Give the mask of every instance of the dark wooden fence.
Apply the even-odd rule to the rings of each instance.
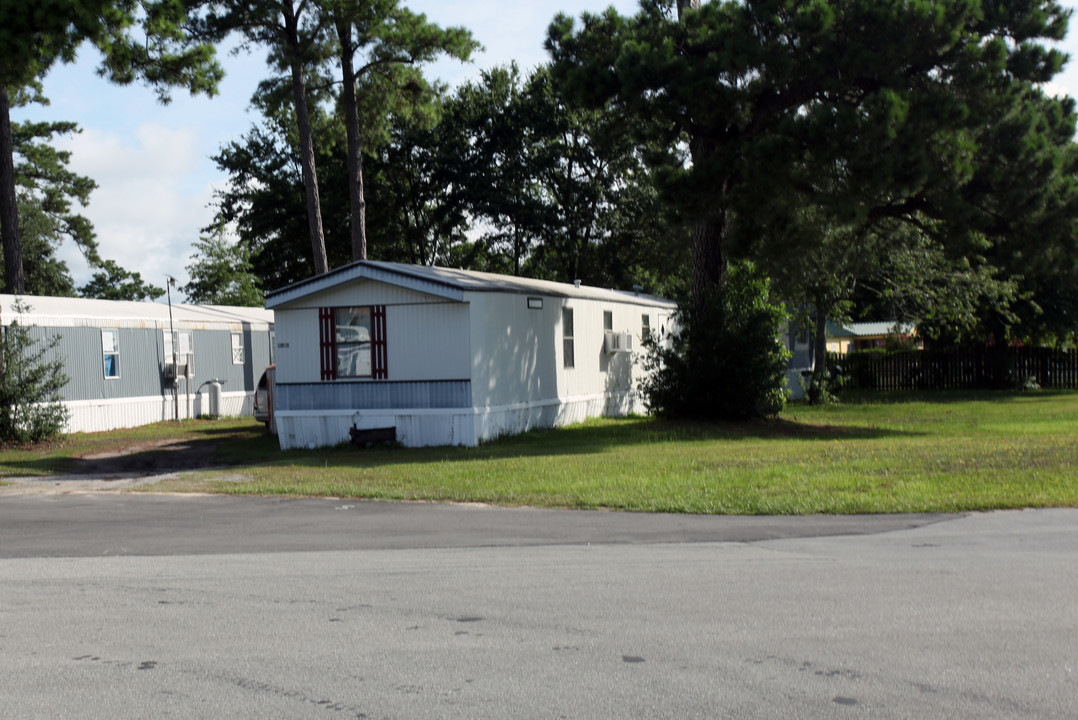
[[[870,390],[981,389],[1029,388],[1035,386],[1046,389],[1078,389],[1078,350],[1060,351],[1036,347],[1007,347],[1003,348],[928,350],[882,354],[870,352],[857,352],[831,360],[849,380],[849,387]]]

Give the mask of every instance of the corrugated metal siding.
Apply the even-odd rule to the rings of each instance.
[[[194,331],[192,339],[195,353],[192,390],[214,379],[224,380],[224,390],[229,391],[253,390],[266,364],[257,365],[252,355],[251,349],[256,337],[261,340],[260,344],[265,344],[266,332],[253,332],[249,330],[240,332],[244,348],[244,364],[234,364],[232,361],[231,331]]]
[[[466,380],[448,381],[400,382],[346,382],[285,384],[277,383],[277,408],[283,411],[392,409],[437,409],[471,407],[471,393],[470,382]]]
[[[224,380],[224,391],[229,392],[254,392],[267,363],[269,338],[269,331],[259,330],[196,330],[190,334],[195,357],[192,361],[191,394],[208,391],[207,387],[211,380]],[[232,332],[238,332],[244,343],[244,364],[232,363]],[[185,400],[188,393],[188,380],[180,377],[180,396]],[[164,334],[160,333],[160,346],[164,352]],[[167,385],[167,392],[171,397],[171,386]]]
[[[108,399],[162,394],[161,364],[161,351],[158,331],[151,329],[118,329],[118,347],[120,358],[120,378],[104,378],[101,329],[84,327],[30,327],[31,338],[38,340],[59,336],[60,340],[53,354],[63,359],[64,371],[69,380],[62,393],[63,400]]]
[[[249,358],[252,368],[254,385],[247,389],[253,391],[261,375],[269,365],[273,364],[273,355],[272,344],[275,340],[272,332],[251,332],[251,338]]]
[[[61,394],[64,401],[103,400],[171,395],[171,384],[164,379],[164,331],[155,328],[143,329],[117,328],[120,360],[120,377],[106,379],[104,375],[101,329],[85,327],[30,327],[30,335],[34,340],[47,342],[56,336],[60,339],[51,357],[61,357],[68,382]],[[226,380],[225,391],[252,393],[269,357],[269,332],[244,330],[245,362],[241,365],[232,364],[231,332],[222,329],[192,332],[194,355],[191,388],[192,395],[205,383],[214,378]],[[186,382],[181,378],[180,388],[181,396],[187,393]]]

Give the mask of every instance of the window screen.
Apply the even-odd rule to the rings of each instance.
[[[562,320],[563,328],[563,366],[566,368],[575,368],[573,310],[570,308],[563,308],[563,316]]]
[[[120,355],[117,330],[101,330],[102,342],[103,362],[104,378],[120,378]]]

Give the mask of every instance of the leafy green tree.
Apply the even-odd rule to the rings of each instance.
[[[368,236],[377,239],[370,254],[373,259],[425,264],[435,263],[469,267],[483,266],[484,248],[466,240],[467,219],[459,193],[459,135],[444,122],[436,124],[410,107],[403,115],[391,110],[375,126],[379,133],[367,135],[364,169]],[[240,242],[251,250],[252,271],[266,289],[278,287],[311,276],[310,245],[304,246],[305,213],[297,134],[286,94],[270,92],[260,95],[256,104],[264,118],[243,137],[225,146],[213,159],[230,178],[228,185],[215,198],[221,219],[235,229]],[[340,111],[333,117],[320,110],[338,105],[322,104],[312,116],[312,130],[325,207],[325,232],[327,256],[332,267],[350,262],[352,254],[346,134]],[[376,81],[368,77],[359,84]]]
[[[181,288],[190,303],[203,304],[260,307],[264,305],[264,294],[256,277],[252,273],[251,250],[242,244],[230,242],[225,235],[223,223],[219,223],[210,235],[201,237],[195,244],[195,253],[187,269],[191,281]]]
[[[540,67],[524,79],[515,65],[484,71],[478,81],[463,85],[448,102],[442,124],[455,139],[457,150],[449,156],[456,178],[446,185],[455,189],[489,251],[486,269],[566,282],[580,280],[592,285],[625,288],[642,283],[651,292],[671,292],[670,279],[679,275],[684,256],[676,240],[685,234],[669,221],[640,152],[617,118],[602,110],[587,110],[569,105],[559,95],[547,68]]]
[[[179,85],[196,92],[213,93],[222,74],[211,45],[193,42],[182,29],[194,0],[50,0],[49,4],[10,2],[0,3],[0,229],[4,250],[5,287],[12,293],[26,292],[18,217],[13,132],[10,117],[12,94],[30,86],[57,62],[72,62],[84,41],[95,45],[105,55],[99,72],[114,82],[126,85],[140,78],[156,88],[162,100],[168,100],[168,88]]]
[[[326,56],[326,36],[329,18],[319,13],[316,5],[305,0],[209,0],[204,3],[204,12],[195,23],[199,34],[220,41],[232,33],[239,33],[245,45],[261,45],[269,50],[268,61],[274,69],[288,74],[294,120],[298,133],[301,172],[306,201],[308,231],[315,274],[323,274],[329,270],[324,232],[315,147],[309,107],[308,78],[311,66],[317,66]]]
[[[24,253],[24,277],[27,294],[41,296],[74,297],[78,294],[66,263],[57,257],[61,235],[56,218],[42,208],[40,200],[21,193],[18,200],[21,246]]]
[[[91,264],[97,263],[97,246],[92,227],[85,217],[73,211],[73,204],[86,205],[90,193],[96,186],[92,179],[72,173],[68,168],[70,153],[56,150],[52,143],[56,136],[79,131],[73,122],[25,122],[12,124],[12,141],[20,242],[20,255],[23,261],[24,286],[30,295],[74,296],[74,287],[67,266],[56,258],[56,252],[64,241],[74,242]],[[48,104],[35,82],[12,94],[14,107],[21,107],[31,102]]]
[[[265,289],[276,288],[311,276],[315,270],[309,233],[308,215],[301,167],[299,140],[288,99],[282,105],[265,94],[258,106],[264,118],[242,137],[227,144],[212,158],[219,169],[229,175],[229,185],[216,193],[216,203],[220,219],[234,229],[239,239],[250,251],[253,272]],[[346,263],[351,256],[347,220],[347,184],[343,168],[345,162],[343,126],[334,119],[317,110],[311,118],[317,167],[322,168],[327,212],[332,214],[324,235],[328,262],[334,267]]]
[[[30,329],[16,317],[6,328],[0,329],[0,444],[23,444],[47,440],[61,433],[67,420],[67,411],[62,403],[61,392],[68,380],[63,371],[63,362],[55,352],[60,336],[53,336],[51,340],[33,337]],[[29,313],[31,308],[18,298],[9,310],[16,315]]]
[[[447,168],[451,176],[447,186],[456,192],[458,203],[465,208],[481,233],[479,241],[489,249],[488,265],[484,270],[520,275],[536,241],[543,207],[537,186],[536,145],[532,140],[535,134],[536,118],[530,114],[532,107],[526,100],[522,76],[515,64],[481,72],[480,80],[462,85],[447,102],[441,128],[448,142],[455,146],[455,158]]]
[[[393,117],[389,139],[368,162],[372,171],[370,184],[372,237],[379,238],[371,253],[372,258],[424,265],[443,265],[474,268],[483,256],[482,247],[467,240],[468,219],[462,197],[457,152],[459,138],[446,123],[431,126],[412,117]]]
[[[113,261],[105,259],[98,264],[98,269],[87,284],[79,288],[79,292],[82,297],[112,300],[139,301],[151,301],[165,294],[165,289],[144,282],[140,273],[126,270]]]
[[[14,170],[17,190],[20,194],[30,197],[52,220],[53,239],[73,242],[91,265],[97,260],[97,244],[92,226],[88,219],[74,211],[75,204],[84,207],[88,204],[90,194],[98,186],[93,179],[72,172],[69,168],[71,152],[58,150],[52,145],[58,137],[82,132],[74,122],[26,122],[12,124],[13,155],[17,160]],[[48,99],[41,95],[36,82],[15,94],[14,107],[21,107],[32,102],[48,106]]]
[[[738,420],[779,414],[786,402],[786,364],[789,354],[783,345],[779,330],[787,318],[785,310],[770,298],[769,281],[749,262],[736,262],[732,265],[726,293],[711,296],[706,321],[700,322],[690,315],[695,312],[693,303],[681,305],[677,322],[697,328],[696,332],[674,334],[666,345],[655,337],[645,339],[645,374],[640,387],[647,409],[658,416],[709,419],[718,418]],[[696,353],[685,345],[702,341],[708,352]],[[689,367],[686,360],[691,357],[702,358],[701,364]]]
[[[579,31],[567,16],[557,17],[547,39],[557,78],[578,101],[593,107],[610,106],[630,117],[651,120],[629,126],[665,153],[651,155],[666,198],[693,222],[692,303],[697,325],[713,292],[724,293],[726,260],[734,250],[752,256],[751,218],[776,215],[794,216],[810,197],[829,221],[856,229],[883,217],[917,226],[930,219],[950,258],[984,247],[986,214],[975,202],[987,195],[976,186],[978,140],[1017,106],[1014,101],[1029,85],[1048,81],[1061,66],[1063,55],[1038,43],[1064,37],[1068,13],[1053,1],[967,2],[948,5],[900,0],[819,0],[813,3],[644,0],[637,15],[626,19],[611,9],[601,16],[585,15]],[[690,341],[688,367],[697,367],[721,349]],[[840,182],[828,176],[833,168],[842,168]]]
[[[341,74],[341,104],[347,136],[348,179],[353,260],[367,259],[366,208],[363,174],[363,136],[377,135],[386,124],[389,108],[399,119],[431,118],[437,109],[434,92],[423,76],[418,66],[433,61],[443,54],[465,61],[479,45],[463,27],[442,28],[427,21],[426,17],[401,6],[399,0],[324,0],[323,12],[331,19],[337,38],[336,54]],[[362,92],[362,98],[357,92],[357,82]],[[361,122],[361,106],[366,118]]]
[[[918,198],[876,203],[872,212],[851,215],[835,198],[856,199],[864,186],[850,187],[851,170],[864,163],[856,147],[844,151],[830,168],[818,162],[804,162],[790,208],[759,214],[751,225],[756,238],[753,250],[777,281],[785,297],[814,306],[817,315],[817,366],[823,361],[824,320],[858,293],[862,302],[870,293],[890,311],[878,319],[923,320],[922,331],[933,339],[1006,341],[1047,326],[1055,316],[1067,323],[1066,305],[1055,304],[1050,287],[1059,287],[1067,276],[1076,281],[1074,264],[1078,190],[1076,179],[1073,100],[1048,98],[1031,85],[1011,84],[1009,91],[984,101],[995,121],[969,127],[965,133],[966,161],[957,171],[967,176],[943,183],[946,174],[941,167],[936,183],[924,185]],[[1044,313],[1036,297],[1040,296],[1051,311]]]

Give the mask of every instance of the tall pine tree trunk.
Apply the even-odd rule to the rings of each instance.
[[[352,261],[367,259],[367,244],[365,222],[365,202],[362,160],[362,152],[353,63],[354,48],[352,40],[350,23],[338,19],[335,24],[340,46],[342,73],[342,101],[345,108],[348,160],[349,196],[350,201],[351,221]]]
[[[25,282],[19,233],[13,158],[13,142],[10,118],[10,103],[7,88],[0,83],[0,231],[3,247],[5,291],[12,294],[25,294]]]
[[[725,294],[728,274],[725,246],[729,230],[729,212],[726,207],[726,195],[727,187],[724,183],[714,191],[716,196],[707,210],[695,220],[692,232],[692,302],[694,314],[699,318],[706,317],[707,308],[712,294]],[[695,137],[689,145],[694,164],[710,163],[714,148],[710,141]]]
[[[718,195],[709,209],[695,220],[692,232],[692,309],[697,319],[706,317],[709,296],[715,292],[724,293],[726,288],[727,266],[724,248],[729,229],[729,215],[726,205],[727,187],[725,183],[716,191]],[[690,139],[690,155],[694,165],[701,166],[711,161],[716,149],[712,139],[698,135]],[[686,10],[700,7],[700,0],[677,0],[678,22],[682,21]]]
[[[284,2],[283,6],[285,21],[286,40],[289,54],[293,95],[301,146],[301,160],[302,174],[306,192],[309,229],[315,274],[323,274],[329,271],[320,208],[320,202],[312,133],[309,120],[300,44],[298,34],[298,20],[291,2]]]

